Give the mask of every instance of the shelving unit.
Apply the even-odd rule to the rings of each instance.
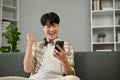
[[[120,51],[120,0],[89,0],[91,1],[90,6],[91,4],[91,51]],[[103,40],[102,41],[98,40],[101,38],[99,37],[98,39],[98,34],[101,34],[99,33],[105,34],[105,37],[102,37]]]
[[[6,27],[10,24],[14,25],[14,26],[19,28],[19,0],[0,0],[0,48],[2,46],[6,46],[7,44],[7,42],[5,38],[5,34],[6,30],[5,32]]]

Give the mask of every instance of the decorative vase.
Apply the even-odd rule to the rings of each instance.
[[[99,37],[98,40],[98,42],[104,42],[104,37]]]

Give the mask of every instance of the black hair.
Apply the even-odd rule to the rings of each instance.
[[[46,14],[42,15],[41,20],[41,24],[44,26],[48,23],[52,25],[53,25],[53,23],[59,24],[60,20],[59,16],[54,12],[50,12],[48,13],[44,13]]]

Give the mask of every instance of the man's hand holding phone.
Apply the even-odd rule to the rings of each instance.
[[[55,46],[54,53],[53,55],[63,63],[65,63],[67,60],[66,53],[64,47],[64,41],[57,41]]]
[[[64,43],[64,41],[56,41],[55,48],[57,51],[61,52],[59,48],[58,49],[57,45],[61,48],[63,49]]]

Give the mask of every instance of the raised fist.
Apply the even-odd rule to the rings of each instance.
[[[26,34],[27,41],[34,42],[35,40],[35,36],[33,34],[27,33],[29,34]]]

